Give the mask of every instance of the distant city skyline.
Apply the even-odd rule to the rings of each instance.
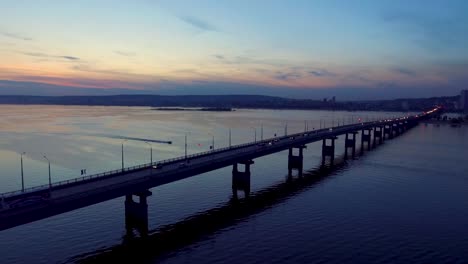
[[[457,95],[468,86],[468,19],[466,15],[468,5],[467,1],[310,1],[306,0],[286,1],[111,1],[0,1],[2,19],[0,23],[0,94],[66,95],[83,94],[118,94],[141,93],[164,94],[257,94],[316,99],[335,96],[339,100],[373,99]]]

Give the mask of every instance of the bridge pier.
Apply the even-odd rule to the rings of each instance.
[[[352,148],[352,155],[353,159],[355,157],[356,141],[356,134],[359,133],[355,131],[355,132],[346,133],[345,137],[345,158],[348,158],[348,148]],[[352,138],[349,137],[349,135],[352,135]]]
[[[335,136],[336,137],[332,137],[323,139],[322,148],[322,167],[325,163],[325,160],[327,156],[330,157],[330,162],[333,166],[334,160],[335,144],[335,140],[339,138]],[[331,145],[327,145],[327,140],[329,140],[331,141]]]
[[[400,122],[399,125],[400,134],[402,134],[406,131],[405,126],[403,122]]]
[[[238,190],[244,191],[244,197],[248,197],[250,193],[250,175],[251,177],[250,166],[251,164],[255,164],[253,160],[248,160],[246,161],[245,161],[233,164],[232,177],[232,189],[234,198],[238,198],[237,194]],[[238,166],[240,164],[244,165],[244,171],[239,171]]]
[[[364,150],[364,143],[368,144],[367,145],[367,149],[370,150],[371,148],[371,142],[372,128],[367,128],[369,129],[362,129],[361,132],[361,154]],[[367,130],[367,134],[366,132]]]
[[[139,231],[140,235],[143,236],[147,235],[148,231],[148,210],[147,197],[153,194],[148,190],[146,190],[141,192],[133,194],[126,195],[125,204],[125,221],[127,233],[131,233],[132,229],[134,228]],[[134,201],[133,198],[134,195],[139,197],[139,202]]]
[[[298,175],[302,177],[303,171],[303,149],[307,148],[307,146],[303,145],[299,146],[297,146],[290,148],[289,147],[288,163],[288,175],[292,177],[292,170],[295,169],[298,171]],[[298,155],[294,155],[294,148],[298,148]]]
[[[392,130],[394,134],[394,137],[396,137],[400,135],[399,126],[397,123],[393,123],[392,126]]]
[[[373,143],[374,149],[377,145],[377,140],[379,145],[382,144],[383,140],[382,138],[383,134],[383,128],[381,126],[378,126],[374,127],[374,134]]]
[[[385,125],[384,128],[384,135],[383,139],[385,140],[386,139],[391,139],[393,138],[392,125]]]

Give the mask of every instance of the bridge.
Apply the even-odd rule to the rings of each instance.
[[[327,161],[333,166],[335,154],[335,140],[340,136],[345,135],[345,157],[350,156],[354,157],[356,152],[357,134],[361,136],[361,151],[372,148],[403,133],[416,125],[420,121],[438,113],[442,109],[438,107],[417,115],[337,126],[287,135],[214,150],[107,172],[30,188],[19,191],[0,194],[0,231],[112,199],[125,196],[125,217],[127,229],[137,228],[144,235],[148,230],[147,197],[151,195],[149,189],[228,166],[232,166],[232,188],[233,194],[237,199],[238,191],[243,191],[246,198],[250,192],[250,181],[251,175],[250,168],[254,163],[254,159],[285,150],[289,150],[288,159],[288,171],[290,176],[295,169],[301,176],[303,169],[303,151],[308,144],[322,140],[322,165]]]

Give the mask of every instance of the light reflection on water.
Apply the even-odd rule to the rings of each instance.
[[[411,222],[443,208],[446,214],[457,214],[460,220],[468,220],[466,203],[454,204],[454,200],[467,185],[466,164],[461,160],[467,145],[466,128],[454,129],[429,125],[419,127],[358,160],[331,179],[299,194],[290,194],[292,198],[230,226],[218,230],[214,236],[177,251],[176,255],[157,260],[177,263],[191,260],[195,262],[225,260],[233,255],[232,262],[249,262],[300,258],[309,262],[313,258],[326,260],[328,256],[357,250],[348,244],[352,238],[366,250],[376,250],[370,241],[392,251],[394,246],[386,243],[409,243],[412,247],[418,238],[392,236],[381,230],[375,220],[390,230],[395,222],[413,232]],[[173,141],[172,145],[152,143],[154,161],[184,155],[184,133],[188,131],[189,153],[208,150],[213,133],[216,148],[228,145],[228,129],[232,128],[232,144],[238,144],[253,140],[255,126],[260,139],[260,124],[264,125],[264,138],[283,134],[286,121],[289,133],[303,131],[305,119],[310,127],[318,128],[322,120],[341,122],[352,119],[398,115],[394,113],[380,113],[309,111],[242,110],[232,112],[206,112],[154,111],[147,108],[130,107],[20,106],[0,106],[0,153],[2,172],[0,176],[0,192],[20,189],[19,164],[19,152],[26,151],[25,174],[27,187],[47,183],[47,165],[41,154],[46,154],[52,161],[52,174],[55,181],[77,177],[81,169],[87,168],[88,174],[120,168],[120,140],[105,135]],[[66,261],[72,257],[121,243],[124,234],[123,199],[119,198],[9,230],[0,232],[0,251],[3,263],[45,263]],[[178,222],[187,217],[215,208],[223,206],[231,200],[231,168],[224,168],[195,177],[153,189],[149,202],[150,229],[156,229]],[[252,192],[260,192],[284,182],[287,169],[287,154],[283,152],[255,160],[252,170]],[[149,162],[149,148],[143,141],[126,141],[124,146],[126,167]],[[309,145],[304,158],[306,168],[313,168],[320,162],[320,143]],[[441,230],[440,223],[456,226],[461,222],[440,216],[432,224]],[[448,232],[444,239],[466,247],[466,241]],[[370,252],[361,260],[377,260],[385,254],[377,250],[373,258]],[[442,247],[440,255],[464,256]],[[434,195],[428,191],[438,193],[441,198],[428,204],[426,200]],[[337,144],[337,153],[344,149],[342,137]],[[409,206],[401,208],[399,201],[405,200]],[[312,252],[306,250],[310,245],[317,250]],[[426,231],[421,242],[432,233]],[[361,226],[364,222],[368,229]]]

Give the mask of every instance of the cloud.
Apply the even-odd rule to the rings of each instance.
[[[20,52],[23,54],[28,56],[44,58],[55,58],[68,60],[73,61],[77,61],[81,59],[79,58],[74,56],[62,55],[52,55],[43,53],[35,52]]]
[[[257,58],[254,56],[227,56],[220,54],[214,54],[213,57],[217,59],[219,63],[220,63],[228,65],[259,65],[275,67],[288,67],[291,66],[284,61],[271,59],[267,59]]]
[[[8,32],[0,32],[1,35],[11,38],[19,40],[30,41],[32,40],[32,38],[17,34]]]
[[[135,52],[131,52],[125,51],[115,50],[114,53],[119,55],[129,57],[136,56],[136,53]]]
[[[63,58],[68,60],[77,61],[75,60],[80,60],[80,58],[72,56],[58,56],[59,58]]]
[[[415,76],[417,75],[415,71],[405,68],[401,67],[396,67],[391,70],[397,73],[409,76]]]
[[[297,72],[277,72],[275,76],[273,77],[276,79],[285,81],[288,80],[298,79],[302,77],[302,74],[301,74]]]
[[[332,77],[337,75],[324,69],[319,69],[321,70],[314,70],[308,71],[308,73],[316,77]]]
[[[185,17],[179,17],[181,20],[200,30],[207,31],[218,31],[218,29],[214,26],[210,24],[207,22],[195,17],[187,16],[183,16]]]

